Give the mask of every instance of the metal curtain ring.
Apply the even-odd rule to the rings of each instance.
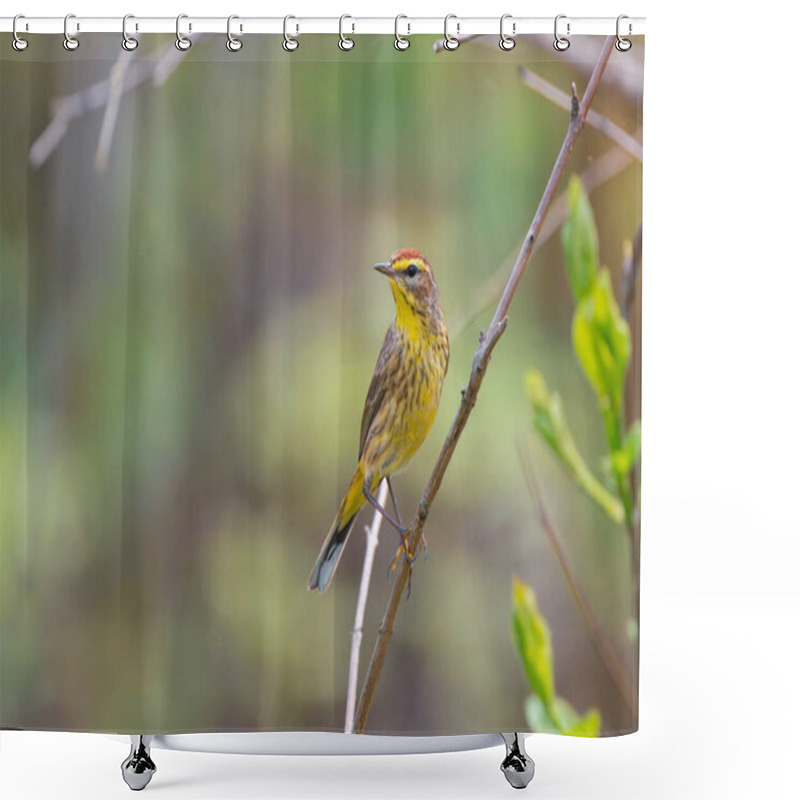
[[[231,52],[238,52],[243,46],[243,41],[236,37],[234,37],[231,31],[231,25],[232,21],[240,18],[236,15],[232,15],[228,17],[227,26],[227,38],[226,47]],[[240,33],[242,29],[240,25]]]
[[[616,29],[616,41],[615,46],[618,51],[625,52],[631,49],[632,43],[630,39],[622,38],[620,34],[620,22],[624,19],[629,19],[627,15],[621,15],[617,18]],[[631,29],[630,23],[628,26],[628,32],[630,35]]]
[[[338,45],[341,50],[348,51],[352,49],[355,43],[353,39],[343,35],[343,24],[345,19],[352,19],[351,15],[345,14],[339,18],[339,41]],[[352,27],[354,32],[355,27],[353,23]]]
[[[64,37],[63,46],[66,50],[71,52],[76,50],[80,44],[77,38],[69,33],[68,28],[69,20],[77,18],[75,14],[67,14],[64,19]],[[76,22],[76,31],[79,31],[79,26]]]
[[[12,26],[12,32],[13,36],[12,45],[16,51],[21,52],[27,49],[29,42],[25,39],[20,37],[17,31],[17,24],[19,19],[25,19],[24,15],[19,14],[14,16]]]
[[[122,40],[121,45],[123,49],[130,52],[136,49],[140,42],[134,37],[130,36],[127,32],[127,21],[130,19],[134,19],[134,15],[130,14],[126,14],[123,18],[122,25]]]
[[[410,39],[400,36],[399,31],[399,21],[402,19],[407,19],[406,15],[402,14],[395,17],[395,38],[394,47],[399,51],[407,50],[411,45]],[[410,24],[407,24],[408,30],[408,34],[410,34]]]
[[[560,35],[558,29],[559,20],[568,18],[564,14],[560,14],[555,17],[554,28],[554,41],[553,45],[556,50],[560,52],[566,51],[570,45],[569,39]],[[570,32],[570,24],[568,21],[567,26],[567,36]]]
[[[294,52],[299,46],[299,41],[297,38],[293,37],[288,34],[288,21],[296,19],[293,15],[288,15],[284,18],[283,33],[284,40],[282,44],[283,48],[288,52]],[[297,29],[299,33],[299,25]]]
[[[453,51],[457,49],[460,43],[457,37],[451,35],[448,31],[448,23],[450,19],[457,19],[456,14],[448,14],[444,20],[444,32],[443,47],[449,51]],[[457,32],[458,30],[458,23],[457,25]]]
[[[504,23],[506,19],[512,18],[512,14],[503,14],[500,19],[500,34],[499,47],[505,51],[509,51],[513,49],[516,43],[513,37],[504,33]],[[516,25],[512,21],[512,34],[516,34]]]
[[[180,28],[181,20],[188,18],[188,14],[179,14],[176,19],[176,36],[175,47],[181,51],[187,51],[192,45],[192,40],[182,34]],[[191,31],[191,24],[188,29]]]

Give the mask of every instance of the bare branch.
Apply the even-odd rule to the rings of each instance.
[[[110,73],[109,84],[109,93],[102,124],[95,160],[95,168],[99,171],[104,171],[107,165],[112,140],[120,105],[125,74],[131,61],[129,52],[123,49]]]
[[[353,629],[351,633],[351,649],[348,682],[344,732],[353,733],[357,692],[357,686],[361,643],[363,634],[363,625],[375,553],[379,540],[379,534],[383,519],[383,515],[376,508],[370,527],[365,527],[366,539],[366,547]],[[378,497],[378,502],[381,507],[385,507],[388,491],[388,484],[385,479],[381,484]]]
[[[458,37],[459,45],[467,43],[474,40],[479,40],[483,38],[488,38],[488,36],[484,34],[472,34]],[[439,39],[434,42],[433,47],[433,52],[438,54],[446,50],[444,46],[444,39]]]
[[[642,96],[641,82],[639,76],[642,65],[639,55],[628,53],[630,57],[615,64],[615,70],[605,76],[604,81],[606,85],[611,86],[630,99],[640,103]],[[593,37],[584,36],[572,38],[568,60],[569,66],[580,74],[588,77],[591,73],[591,63],[594,56],[596,44]],[[552,35],[522,35],[515,38],[519,44],[525,44],[548,56],[545,60],[553,60]],[[460,44],[472,43],[498,54],[498,39],[497,35],[481,34],[458,36]],[[442,39],[438,39],[433,46],[434,53],[439,53],[445,50]]]
[[[631,670],[624,667],[593,610],[577,577],[568,556],[561,536],[546,510],[535,477],[530,455],[526,447],[520,442],[518,449],[524,478],[532,500],[538,511],[543,529],[553,552],[562,570],[569,590],[585,624],[593,645],[600,659],[634,718],[637,714],[638,704],[634,676]]]
[[[638,228],[632,247],[629,252],[626,252],[622,265],[621,282],[622,307],[625,318],[630,322],[637,279],[640,268],[642,252],[642,229],[641,224]]]
[[[159,88],[163,87],[168,80],[180,65],[190,50],[179,50],[172,45],[166,47],[161,56],[154,65],[153,72],[153,85]],[[211,35],[206,33],[197,33],[191,37],[194,45]]]
[[[640,162],[643,156],[641,143],[609,119],[594,110],[590,109],[586,118],[586,123],[605,134],[621,148]],[[570,96],[540,76],[522,65],[519,69],[520,76],[529,87],[558,106],[568,111],[571,109],[571,100]]]
[[[29,153],[30,164],[35,168],[41,167],[53,153],[75,120],[92,111],[106,107],[101,136],[101,142],[96,159],[97,164],[103,157],[100,147],[109,148],[117,111],[109,112],[108,107],[113,103],[118,104],[122,96],[137,89],[142,85],[152,79],[155,85],[161,86],[174,71],[189,51],[179,51],[171,43],[161,49],[152,61],[138,56],[134,53],[123,53],[108,77],[70,95],[55,98],[52,103],[52,120],[31,146]],[[130,66],[116,70],[123,57]],[[194,36],[195,44],[204,34]]]
[[[457,443],[476,401],[493,350],[506,328],[508,309],[531,255],[571,153],[585,122],[586,116],[612,51],[615,37],[611,36],[606,39],[587,87],[583,102],[577,105],[537,210],[531,223],[488,330],[481,339],[475,354],[469,381],[462,394],[462,399],[419,504],[408,539],[412,559],[420,543],[425,522]],[[394,622],[409,578],[410,564],[408,559],[402,559],[387,607],[384,614],[360,698],[356,719],[355,730],[359,733],[363,732],[394,628]]]
[[[466,310],[449,325],[450,333],[453,339],[460,335],[472,321],[496,302],[502,291],[510,264],[517,250],[509,253],[497,269],[479,288],[466,304]],[[633,158],[620,148],[615,147],[598,158],[585,170],[579,176],[586,192],[590,194],[596,189],[618,175],[633,162]],[[536,244],[536,249],[540,248],[563,225],[569,214],[568,198],[566,192],[562,192],[554,201]]]

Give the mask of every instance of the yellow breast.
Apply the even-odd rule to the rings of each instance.
[[[411,305],[403,290],[393,282],[392,287],[396,303],[396,316],[383,347],[389,349],[381,354],[385,361],[381,375],[386,387],[371,422],[361,457],[366,474],[389,475],[406,467],[428,435],[435,419],[449,358],[449,339],[441,313],[427,318]]]
[[[434,422],[440,399],[447,363],[447,353],[440,336],[428,331],[419,331],[415,338],[401,332],[403,347],[397,378],[399,390],[391,428],[391,464],[385,464],[392,471],[399,471],[406,467],[426,438]]]

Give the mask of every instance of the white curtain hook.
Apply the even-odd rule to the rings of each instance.
[[[632,43],[630,39],[622,38],[620,32],[620,21],[629,19],[628,15],[621,15],[617,18],[616,31],[616,38],[617,40],[615,44],[616,49],[621,52],[625,52],[631,49]],[[630,35],[631,27],[629,22],[628,28],[628,32]]]
[[[191,39],[184,35],[180,30],[181,20],[189,18],[187,14],[179,14],[176,19],[176,36],[175,47],[181,51],[187,51],[192,45]]]
[[[21,52],[28,48],[29,43],[25,38],[20,37],[17,30],[18,20],[26,18],[23,14],[18,14],[13,17],[12,30],[13,37],[12,42],[12,46],[16,51]]]
[[[352,20],[352,17],[348,14],[343,14],[339,20],[339,41],[338,45],[341,50],[348,51],[354,47],[355,43],[353,39],[344,35],[343,30],[343,25],[345,20],[348,19]],[[354,23],[352,24],[353,32],[355,29]]]
[[[121,45],[123,49],[130,52],[136,49],[140,42],[134,37],[130,36],[127,32],[127,23],[129,19],[135,19],[134,15],[130,14],[126,14],[123,18],[122,25],[122,40]]]
[[[283,48],[288,52],[293,52],[299,48],[299,39],[288,34],[288,24],[289,20],[294,20],[297,18],[291,14],[284,17],[283,34],[284,40],[282,44]]]
[[[460,43],[457,37],[450,34],[448,30],[448,24],[450,19],[457,19],[457,15],[453,14],[447,14],[444,20],[444,32],[443,47],[449,51],[453,51],[457,49]]]
[[[64,19],[64,37],[63,46],[67,51],[74,52],[79,47],[80,43],[77,36],[72,36],[69,32],[68,27],[70,19],[76,19],[76,14],[67,14]],[[76,32],[79,32],[79,24],[76,22]]]
[[[556,50],[560,52],[566,51],[570,45],[569,39],[560,35],[558,29],[559,21],[562,19],[567,19],[567,15],[560,14],[555,17],[554,26],[554,41],[553,45]],[[567,36],[570,32],[570,25],[567,21]]]
[[[228,17],[227,26],[227,38],[226,47],[231,52],[238,52],[243,46],[243,40],[232,35],[231,24],[233,20],[239,19],[238,15],[232,15]],[[240,30],[241,32],[241,25]]]
[[[401,19],[407,19],[407,15],[401,14],[395,17],[395,39],[394,46],[398,51],[402,51],[406,50],[410,47],[411,43],[409,39],[400,35],[399,30],[399,23]],[[410,24],[407,24],[408,30],[408,34],[410,34]]]
[[[500,34],[499,47],[505,51],[509,51],[513,49],[516,43],[512,35],[510,36],[504,32],[504,24],[506,19],[511,19],[513,18],[511,14],[503,14],[500,19]],[[516,32],[516,28],[515,23],[512,22],[512,34]]]

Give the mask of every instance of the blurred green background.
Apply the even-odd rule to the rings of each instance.
[[[370,267],[402,246],[422,250],[434,268],[452,335],[450,369],[436,424],[408,472],[394,480],[403,519],[411,517],[468,377],[480,327],[487,325],[495,304],[484,285],[499,268],[507,270],[538,203],[568,123],[568,114],[526,88],[517,72],[523,64],[567,92],[573,80],[582,92],[602,40],[589,39],[558,55],[548,39],[521,41],[511,54],[477,43],[434,56],[429,37],[416,37],[408,53],[397,53],[386,37],[358,37],[355,50],[341,54],[332,37],[304,37],[296,55],[284,54],[276,37],[247,38],[242,53],[229,55],[219,39],[199,41],[161,86],[149,79],[121,97],[105,170],[95,166],[105,110],[80,111],[41,167],[30,164],[29,149],[50,123],[55,98],[74,95],[118,71],[119,36],[87,36],[76,54],[64,53],[59,37],[34,37],[26,54],[0,48],[0,286],[2,337],[0,344],[0,723],[5,727],[111,731],[342,729],[350,642],[368,512],[363,512],[329,593],[307,593],[305,581],[355,465],[362,406],[382,338],[394,312],[389,287]],[[428,520],[428,560],[415,565],[411,599],[402,606],[369,722],[369,732],[462,733],[527,729],[523,705],[529,690],[508,633],[512,574],[532,585],[551,628],[559,692],[578,708],[599,707],[605,733],[631,729],[631,718],[594,652],[540,529],[516,456],[521,436],[531,448],[544,501],[561,530],[590,601],[623,656],[631,586],[626,538],[571,483],[542,444],[531,437],[531,412],[523,386],[524,371],[535,365],[562,396],[572,429],[592,467],[606,451],[595,401],[571,349],[572,300],[557,235],[536,252],[511,307],[510,322]],[[636,163],[591,193],[602,259],[618,284],[624,244],[641,222],[641,166]],[[641,128],[642,47],[613,55],[593,106],[632,134]],[[383,528],[362,644],[362,675],[391,586],[384,573],[398,543],[395,532]],[[580,137],[566,174],[581,173],[615,145],[588,127]],[[147,37],[126,75],[150,73],[172,38]],[[638,406],[638,370],[631,376]]]

